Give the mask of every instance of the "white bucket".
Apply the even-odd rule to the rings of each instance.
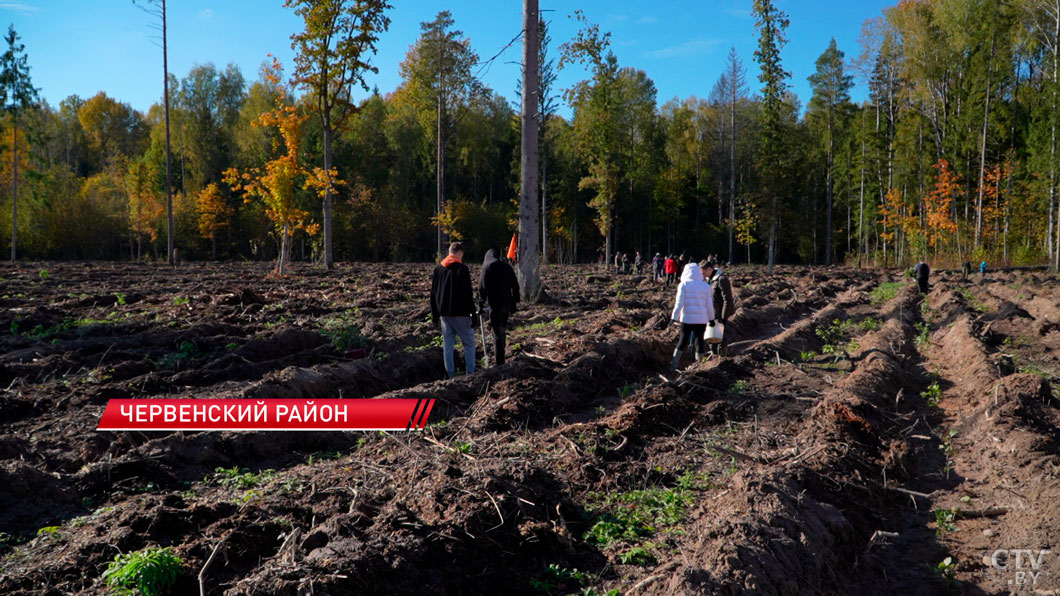
[[[708,325],[704,333],[704,338],[707,343],[717,344],[722,342],[724,333],[724,325],[720,322],[716,322],[713,327]]]

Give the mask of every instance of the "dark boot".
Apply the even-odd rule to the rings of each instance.
[[[676,370],[681,354],[681,349],[675,349],[669,370],[672,372]]]

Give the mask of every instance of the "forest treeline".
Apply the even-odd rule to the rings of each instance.
[[[609,35],[587,21],[576,37],[559,44],[542,35],[539,101],[540,175],[547,262],[593,261],[617,251],[715,253],[736,262],[769,260],[771,252],[779,262],[897,265],[924,258],[946,265],[965,260],[1024,264],[1060,261],[1057,132],[1060,116],[1060,0],[904,0],[865,22],[858,48],[822,44],[808,99],[792,94],[783,54],[787,17],[766,0],[754,0],[759,46],[753,57],[729,52],[719,81],[703,81],[703,97],[660,99],[648,72],[621,63],[609,49]],[[400,67],[400,87],[364,98],[330,141],[334,174],[333,247],[336,260],[430,260],[437,251],[436,226],[467,243],[472,257],[511,238],[518,205],[520,118],[508,100],[478,80],[491,61],[485,61],[446,11],[422,26]],[[13,195],[17,192],[18,255],[24,258],[91,259],[166,258],[165,136],[161,104],[144,114],[102,91],[93,97],[68,96],[55,106],[38,100],[8,114],[0,127],[0,242],[11,243]],[[325,136],[314,96],[288,84],[278,66],[266,63],[252,81],[234,65],[199,64],[182,77],[170,75],[170,116],[176,247],[186,259],[275,258],[281,236],[267,202],[256,199],[238,177],[284,155],[309,167],[323,165]],[[321,191],[308,182],[297,185],[292,201],[305,218],[290,229],[295,259],[321,259]],[[295,147],[279,126],[264,126],[262,116],[279,105],[298,115]],[[22,49],[12,28],[3,60],[4,73],[35,50]],[[554,83],[559,67],[585,71],[584,80],[566,90]],[[868,100],[855,104],[849,97],[856,80],[868,88]],[[4,105],[13,105],[12,77],[4,76]],[[443,175],[441,213],[437,169],[440,155]],[[569,120],[559,113],[563,104],[571,107]]]

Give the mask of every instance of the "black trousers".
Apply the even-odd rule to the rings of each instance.
[[[918,278],[917,281],[919,286],[919,290],[922,294],[926,294],[929,292],[928,285],[928,278]]]
[[[682,323],[681,326],[679,343],[677,347],[678,351],[684,350],[694,339],[695,343],[695,350],[697,354],[701,354],[705,352],[705,346],[704,333],[706,328],[706,324],[690,324]]]
[[[510,314],[507,310],[492,309],[490,313],[490,326],[494,342],[495,352],[494,356],[496,364],[504,364],[505,360],[506,336],[506,330]]]

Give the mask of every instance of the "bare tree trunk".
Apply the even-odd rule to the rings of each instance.
[[[324,159],[324,169],[329,182],[323,201],[324,264],[327,270],[334,270],[333,251],[333,231],[332,216],[333,196],[331,188],[332,140],[332,134],[329,110],[325,108],[323,115]]]
[[[833,123],[832,108],[829,104],[828,113],[828,148],[827,163],[826,186],[826,206],[825,265],[832,265],[832,228],[833,224],[832,219],[833,195],[833,153],[834,149],[833,134]]]
[[[168,65],[166,0],[161,0],[162,16],[163,61],[164,69],[164,100],[166,155],[166,184],[168,220],[167,229],[167,263],[175,266],[174,221],[172,191],[172,176],[170,134],[170,120],[168,74]]]
[[[524,0],[524,31],[521,130],[521,169],[518,262],[517,270],[523,299],[528,302],[536,302],[540,296],[541,287],[539,273],[537,222],[533,219],[538,213],[538,119],[537,114],[539,86],[539,19],[538,0]]]
[[[280,253],[278,259],[277,273],[280,277],[286,274],[287,263],[289,259],[290,241],[289,228],[287,223],[285,222],[281,232],[281,236]]]
[[[859,239],[858,258],[858,268],[863,266],[867,245],[865,241],[864,226],[864,207],[865,185],[865,153],[864,130],[864,113],[863,111],[862,124],[861,161],[860,168],[860,185],[859,208],[859,228],[858,235]]]
[[[547,225],[548,218],[547,203],[546,172],[547,163],[546,162],[546,152],[542,152],[541,156],[541,179],[540,183],[541,209],[542,256],[542,265],[548,265],[548,232]]]
[[[988,69],[983,117],[980,156],[979,186],[976,203],[976,225],[974,237],[974,248],[978,249],[981,245],[982,239],[983,217],[982,219],[985,172],[985,159],[988,129],[988,120],[991,96],[990,82],[992,77],[992,64],[994,52],[994,39],[991,43],[990,58],[991,65]]]
[[[772,199],[772,210],[770,222],[768,253],[768,273],[772,274],[774,270],[778,228],[778,223],[777,206],[778,200],[775,194]]]
[[[437,131],[436,154],[436,216],[440,218],[442,212],[444,201],[444,156],[443,99],[440,90],[437,100]],[[437,228],[437,239],[436,255],[439,260],[447,253],[443,251],[443,233],[440,221]]]
[[[17,139],[18,119],[16,114],[12,129],[13,141],[12,145],[13,151],[13,168],[12,185],[13,189],[12,202],[12,227],[11,250],[11,262],[17,261],[17,221],[18,213],[17,209],[18,197],[18,144]]]
[[[730,80],[730,169],[729,192],[729,214],[728,237],[728,258],[729,262],[734,261],[735,192],[736,178],[736,154],[735,147],[736,139],[735,110],[737,87],[735,80]]]

